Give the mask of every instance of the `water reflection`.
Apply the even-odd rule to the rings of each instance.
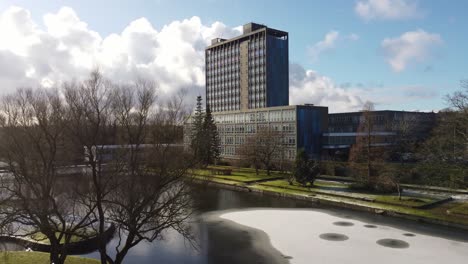
[[[208,212],[223,210],[254,208],[312,208],[311,204],[304,202],[257,195],[249,193],[242,193],[214,188],[196,186],[193,193],[194,197],[193,205],[197,217],[192,218],[192,230],[199,243],[198,248],[194,248],[175,231],[168,231],[164,233],[164,241],[142,242],[132,249],[126,258],[125,263],[135,263],[148,264],[152,263],[185,264],[193,264],[224,263],[228,264],[249,263],[289,263],[289,258],[272,248],[259,247],[259,242],[269,245],[269,238],[261,231],[233,224],[229,221],[220,219],[209,221],[200,216],[206,216]],[[412,233],[425,234],[443,237],[466,242],[468,237],[466,233],[410,222],[388,217],[333,208],[326,208],[329,213],[342,218],[346,215],[346,218],[378,225],[379,229],[384,229],[388,226],[393,226],[403,230],[400,234]],[[118,242],[115,237],[108,245],[108,250],[113,253]],[[97,251],[83,256],[99,258]],[[345,227],[342,231],[348,231],[351,227]],[[368,228],[378,227],[369,224]],[[348,242],[354,238],[350,236]],[[349,223],[345,218],[343,222]],[[316,239],[320,239],[317,235]]]
[[[260,236],[255,230],[226,225],[223,220],[209,221],[204,221],[200,216],[205,213],[213,211],[254,207],[297,208],[310,208],[309,204],[303,202],[265,197],[213,188],[196,186],[193,193],[194,199],[193,205],[197,216],[192,219],[192,230],[198,242],[196,249],[191,245],[180,235],[174,231],[165,232],[163,241],[154,241],[153,243],[143,242],[132,249],[126,259],[126,263],[137,263],[146,264],[158,262],[163,263],[185,263],[189,264],[200,263],[276,263],[275,259],[271,257],[271,252],[258,252],[253,243],[253,236]],[[119,244],[116,238],[107,245],[110,252],[115,252],[115,246]],[[94,252],[83,256],[98,258],[98,253]],[[277,263],[286,263],[282,261]]]

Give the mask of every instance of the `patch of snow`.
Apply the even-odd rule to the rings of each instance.
[[[364,264],[368,263],[389,264],[401,263],[424,264],[438,264],[442,263],[459,264],[466,264],[468,259],[468,243],[460,242],[423,234],[413,233],[408,236],[408,231],[353,219],[344,218],[313,210],[282,210],[260,209],[256,210],[239,211],[224,213],[219,217],[230,220],[242,225],[262,230],[269,236],[272,245],[284,255],[291,256],[290,262],[294,264],[324,263],[331,264]],[[381,246],[375,242],[382,239],[393,239],[405,241],[409,244],[409,248],[393,248]],[[342,234],[350,238],[343,241],[333,241],[322,239],[320,235],[325,233]],[[335,222],[348,222],[354,225],[341,225]],[[363,225],[377,225],[377,228],[368,228]]]

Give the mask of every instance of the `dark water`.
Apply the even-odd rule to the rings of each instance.
[[[267,236],[262,232],[226,223],[227,221],[219,219],[215,221],[206,221],[201,217],[193,223],[194,231],[201,247],[197,250],[188,245],[181,236],[174,232],[167,232],[164,241],[158,241],[151,243],[142,243],[133,248],[126,259],[126,263],[139,263],[143,264],[156,263],[180,264],[205,263],[247,264],[252,263],[287,263],[289,256],[283,256],[270,246]],[[377,215],[336,208],[325,208],[315,206],[309,203],[254,194],[207,187],[195,187],[194,195],[195,207],[198,216],[205,215],[209,212],[224,210],[256,208],[305,208],[322,210],[326,212],[343,218],[343,224],[348,219],[362,220],[371,223],[396,227],[411,232],[416,232],[463,241],[468,239],[467,233],[439,227]],[[255,244],[260,236],[263,240],[263,248]],[[113,250],[116,244],[115,239],[109,243],[109,249]],[[84,256],[98,258],[98,253],[92,253]]]
[[[325,207],[319,207],[304,202],[232,191],[214,188],[197,186],[194,190],[194,208],[196,212],[192,225],[195,236],[199,243],[197,250],[184,240],[182,236],[174,231],[165,232],[164,240],[151,242],[143,242],[132,248],[126,258],[125,263],[134,264],[166,263],[171,264],[197,264],[220,263],[233,264],[288,263],[289,256],[283,256],[270,245],[267,237],[263,232],[234,224],[228,221],[217,218],[208,221],[206,216],[215,211],[226,210],[256,208],[307,208],[321,211],[344,218],[342,222],[335,222],[342,225],[348,219],[360,220],[377,225],[393,226],[403,230],[408,233],[417,233],[448,238],[453,240],[466,241],[468,237],[468,233],[445,228],[377,215],[336,208]],[[108,245],[108,250],[112,254],[118,241],[114,239]],[[82,255],[94,258],[99,258],[98,252]],[[330,234],[324,238],[329,239]]]
[[[246,227],[236,227],[225,224],[223,220],[211,221],[206,221],[200,217],[195,218],[192,227],[199,243],[198,248],[194,248],[178,234],[172,230],[167,233],[164,241],[156,241],[152,243],[142,242],[131,250],[126,259],[126,263],[137,264],[164,263],[173,264],[224,263],[228,264],[245,263],[285,263],[284,258],[277,252],[272,252],[255,246],[253,237],[260,235],[266,236]],[[310,204],[293,200],[279,199],[267,196],[261,196],[208,187],[194,187],[194,203],[197,217],[210,212],[222,210],[254,208],[311,208]],[[113,253],[118,241],[114,239],[108,245],[108,249]],[[98,252],[82,256],[99,258]]]

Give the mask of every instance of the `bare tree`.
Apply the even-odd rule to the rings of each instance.
[[[458,159],[468,161],[468,80],[462,80],[461,83],[462,90],[458,91],[451,95],[448,95],[446,99],[449,106],[454,113],[452,117],[449,121],[453,126],[453,134],[454,143],[458,139],[460,144],[456,147],[456,143],[453,144],[454,154],[460,158]]]
[[[372,147],[374,138],[372,133],[374,130],[374,121],[372,115],[372,111],[374,111],[374,105],[370,102],[366,102],[363,107],[362,114],[359,127],[358,128],[356,136],[356,142],[351,148],[349,158],[350,162],[357,163],[366,163],[366,178],[365,182],[370,182],[372,174],[372,168],[373,162],[376,158],[373,152],[373,148]]]
[[[133,86],[122,87],[116,90],[113,107],[116,123],[120,130],[118,137],[118,144],[123,155],[119,155],[115,161],[120,164],[122,169],[119,173],[118,185],[105,200],[105,205],[108,210],[107,221],[116,224],[119,242],[115,249],[117,253],[114,257],[107,254],[106,258],[109,263],[122,263],[129,250],[143,240],[150,241],[161,239],[164,231],[170,228],[174,229],[187,238],[192,239],[186,222],[191,213],[188,180],[188,170],[194,166],[193,159],[179,148],[167,142],[175,142],[177,135],[173,134],[171,139],[167,133],[163,138],[159,138],[160,133],[152,133],[165,128],[174,128],[180,125],[180,111],[182,105],[175,100],[171,101],[155,115],[155,88],[153,83],[145,81],[139,81]]]
[[[283,138],[281,132],[271,130],[268,128],[261,128],[254,134],[246,137],[245,141],[239,151],[242,158],[254,165],[257,175],[259,169],[262,165],[267,171],[267,175],[269,175],[273,165],[274,161],[280,161],[283,157]]]
[[[79,83],[67,83],[64,87],[64,95],[66,103],[66,115],[67,135],[70,141],[74,143],[75,156],[79,157],[83,157],[83,161],[86,168],[81,176],[83,180],[91,180],[91,191],[84,193],[82,198],[83,204],[91,211],[96,214],[96,219],[98,222],[97,232],[99,244],[98,248],[101,256],[101,262],[106,264],[106,239],[105,235],[106,227],[106,214],[104,204],[104,200],[115,185],[114,177],[115,173],[105,173],[106,169],[103,166],[103,159],[99,158],[99,153],[103,153],[106,145],[115,142],[116,127],[111,114],[111,108],[113,100],[112,94],[114,86],[110,81],[106,80],[98,70],[94,70],[90,75],[89,79]],[[96,211],[92,210],[96,207]]]
[[[377,132],[384,127],[390,130],[391,123],[386,123],[389,121],[382,120],[379,116],[374,113],[374,106],[372,102],[367,102],[364,106],[355,138],[356,142],[351,147],[349,157],[350,167],[352,168],[354,176],[358,182],[357,186],[360,188],[378,190],[383,186],[380,186],[382,180],[378,176],[382,173],[385,166],[385,162],[389,153],[388,143],[385,143],[384,138],[378,136]]]
[[[462,81],[462,90],[456,92],[446,97],[449,108],[440,111],[437,115],[437,124],[433,129],[431,135],[418,150],[419,158],[421,163],[418,169],[423,176],[427,184],[446,185],[457,187],[468,186],[468,177],[466,177],[468,169],[468,81]]]
[[[193,165],[193,158],[175,143],[182,140],[181,125],[183,113],[183,94],[178,94],[166,104],[156,104],[156,87],[154,82],[141,79],[132,84],[118,85],[107,80],[96,70],[86,82],[75,84],[70,84],[65,87],[65,96],[68,108],[68,134],[78,146],[84,146],[86,150],[84,163],[87,169],[83,171],[82,179],[89,179],[92,187],[90,191],[82,195],[83,205],[90,209],[95,208],[95,218],[98,224],[95,230],[98,234],[101,263],[122,263],[131,248],[144,240],[149,241],[162,238],[162,233],[169,228],[173,228],[189,239],[190,235],[185,222],[190,215],[190,204],[188,183],[190,179],[188,171]],[[109,225],[116,226],[118,242],[115,255],[110,254],[106,248],[107,237],[106,230]]]
[[[76,191],[73,184],[63,184],[62,176],[67,169],[59,166],[67,165],[65,137],[65,126],[64,105],[57,90],[27,89],[20,89],[14,94],[5,96],[1,104],[0,123],[2,134],[0,145],[0,152],[2,157],[7,163],[8,176],[3,176],[2,195],[6,195],[8,202],[7,206],[0,207],[3,215],[10,225],[12,235],[31,237],[38,237],[39,232],[43,234],[50,243],[50,263],[64,263],[68,253],[68,247],[73,236],[85,234],[84,230],[92,224],[91,212],[82,208],[76,201]]]
[[[191,213],[189,186],[191,178],[189,172],[195,163],[193,157],[183,151],[181,130],[184,113],[183,94],[178,94],[166,104],[156,104],[155,83],[142,79],[130,85],[117,85],[107,80],[97,71],[93,71],[87,81],[65,84],[62,95],[56,90],[21,90],[16,94],[4,98],[0,110],[0,122],[2,135],[0,144],[1,158],[7,162],[12,180],[8,181],[2,176],[0,203],[8,205],[0,207],[0,229],[7,227],[22,227],[14,230],[16,234],[30,236],[41,231],[51,243],[51,262],[63,263],[68,253],[68,246],[73,236],[96,236],[102,263],[122,263],[132,247],[145,240],[163,239],[162,233],[171,227],[193,242],[187,223]],[[110,255],[106,248],[109,226],[116,226],[119,241],[115,255]],[[71,183],[60,179],[70,173],[79,181]],[[91,227],[96,233],[86,233]]]

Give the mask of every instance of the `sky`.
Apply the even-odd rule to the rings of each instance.
[[[30,0],[16,1],[0,0],[0,94],[10,93],[18,87],[58,87],[64,82],[86,78],[91,70],[98,66],[105,76],[117,82],[129,82],[141,77],[153,79],[157,84],[161,98],[167,98],[183,90],[187,92],[187,101],[192,102],[195,96],[204,93],[204,50],[213,37],[229,38],[241,34],[240,26],[251,21],[289,32],[290,86],[290,104],[312,103],[329,107],[329,112],[358,111],[367,100],[373,102],[378,110],[403,110],[436,111],[445,107],[444,96],[459,89],[459,80],[468,79],[468,61],[467,57],[468,37],[466,33],[468,1],[416,0],[329,0],[318,1],[210,0],[185,1],[175,0],[99,0],[50,0],[46,1]]]

